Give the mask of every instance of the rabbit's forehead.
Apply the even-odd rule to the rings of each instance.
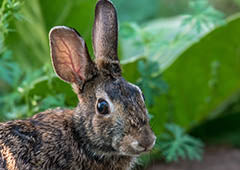
[[[144,101],[143,94],[140,88],[136,85],[129,82],[128,83],[128,84],[136,89],[137,89],[138,93],[139,93],[142,100]]]
[[[119,101],[121,104],[121,101],[128,100],[132,101],[133,102],[136,100],[141,100],[143,101],[142,93],[139,87],[126,81],[122,78],[118,78],[120,79],[111,80],[104,82],[97,88],[97,93],[100,95],[106,96],[112,101]]]
[[[145,110],[145,105],[142,93],[139,87],[126,81],[122,78],[118,78],[120,79],[106,81],[101,84],[100,83],[98,89],[97,87],[96,96],[98,98],[102,98],[106,99],[109,103],[113,105],[114,104],[120,106],[120,104],[123,108],[128,109],[132,109],[137,110],[133,108],[141,109]]]

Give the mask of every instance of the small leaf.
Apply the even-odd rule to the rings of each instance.
[[[165,158],[167,162],[177,161],[180,159],[178,158],[185,159],[196,160],[200,160],[203,152],[203,144],[200,140],[190,136],[186,134],[182,128],[174,124],[166,124],[165,127],[166,128],[166,132],[164,133],[158,138],[156,147],[157,147]]]

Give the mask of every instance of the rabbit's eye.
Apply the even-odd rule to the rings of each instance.
[[[104,114],[104,115],[109,113],[109,104],[103,99],[99,99],[97,105],[97,109],[100,114]]]

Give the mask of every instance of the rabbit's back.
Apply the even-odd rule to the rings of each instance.
[[[9,169],[71,169],[71,162],[73,162],[73,154],[72,150],[74,146],[74,144],[71,133],[71,123],[72,115],[73,111],[69,110],[56,109],[54,110],[49,110],[42,113],[37,114],[32,118],[25,120],[10,121],[5,123],[0,123],[0,168]]]

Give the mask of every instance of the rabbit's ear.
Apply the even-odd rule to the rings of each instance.
[[[118,41],[118,26],[117,15],[116,10],[112,3],[108,0],[99,0],[96,6],[95,13],[95,18],[93,30],[93,41],[94,53],[96,57],[96,62],[99,69],[102,69],[112,74],[117,75],[121,74],[121,71],[118,57],[117,53]]]
[[[73,29],[67,27],[61,26],[56,27],[52,28],[49,34],[51,53],[52,61],[55,71],[60,78],[65,81],[69,83],[74,83],[78,85],[83,86],[84,82],[92,78],[96,73],[96,68],[89,55],[88,50],[84,41],[77,32]]]

